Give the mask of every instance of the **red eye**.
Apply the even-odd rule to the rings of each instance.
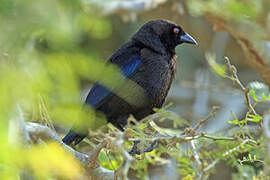
[[[174,34],[178,34],[180,32],[179,28],[174,28],[173,30]]]

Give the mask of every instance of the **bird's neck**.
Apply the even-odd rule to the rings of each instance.
[[[148,47],[141,42],[136,40],[132,39],[133,45],[134,45],[139,48],[141,49],[146,48],[150,49],[155,52],[156,52],[154,49],[153,49],[149,47]],[[176,56],[175,48],[168,47],[164,47],[166,48],[166,55],[170,55],[168,56],[172,57]],[[157,52],[157,53],[161,53],[159,52]]]
[[[175,46],[169,45],[170,44],[166,45],[167,44],[164,45],[167,53],[168,51],[171,56],[172,56],[176,54],[175,50]]]

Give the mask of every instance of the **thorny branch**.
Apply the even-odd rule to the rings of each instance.
[[[104,139],[94,150],[87,154],[79,152],[75,150],[69,146],[63,143],[61,139],[57,134],[57,133],[48,127],[37,123],[27,122],[23,123],[25,131],[29,134],[31,138],[36,139],[41,139],[44,141],[54,141],[60,144],[67,150],[73,154],[78,161],[82,163],[88,173],[88,176],[93,179],[117,180],[120,179],[127,179],[128,172],[132,159],[132,158],[124,148],[122,144],[126,140],[132,141],[143,140],[145,141],[150,140],[155,140],[160,141],[164,140],[181,142],[186,141],[192,141],[197,139],[204,138],[215,140],[226,140],[233,141],[236,139],[232,137],[218,137],[207,135],[204,133],[197,135],[192,136],[178,135],[176,136],[162,135],[158,137],[148,138],[135,138],[129,137],[128,131],[115,133],[113,137],[109,137]],[[117,170],[113,171],[105,169],[99,165],[97,161],[99,153],[104,148],[120,151],[124,159],[123,165]],[[214,115],[217,108],[213,108],[212,115],[205,118],[208,119]],[[198,162],[200,162],[199,155],[195,154]],[[202,120],[199,124],[201,125],[206,120]],[[195,143],[193,144],[194,150],[196,151]],[[198,125],[196,125],[194,129],[197,130]]]
[[[194,136],[196,135],[196,131],[207,121],[212,118],[216,116],[216,112],[218,111],[220,107],[218,106],[213,106],[212,108],[212,112],[205,118],[200,120],[195,126],[193,129],[187,128],[185,130],[185,134],[186,134],[190,136]]]
[[[250,143],[252,144],[256,144],[258,143],[254,140],[249,139],[245,139],[241,144],[232,149],[231,149],[228,151],[222,154],[224,155],[221,156],[226,157],[236,151],[237,151],[246,144]],[[214,161],[202,170],[205,172],[206,172],[210,170],[211,168],[215,167],[215,165],[222,159],[220,158],[219,158],[215,160]]]
[[[197,134],[196,133],[200,126],[204,123],[209,119],[215,116],[218,107],[213,107],[212,111],[206,118],[199,121],[192,130],[194,132],[187,134],[180,134],[175,136],[160,134],[155,137],[133,138],[128,132],[130,131],[120,132],[115,132],[112,136],[108,136],[93,150],[87,154],[79,152],[75,150],[69,146],[63,143],[61,139],[55,131],[46,126],[36,123],[27,122],[23,123],[26,134],[29,134],[31,139],[41,139],[44,141],[54,141],[60,144],[67,150],[72,153],[77,160],[82,163],[90,179],[99,179],[110,180],[127,179],[128,171],[132,161],[132,158],[129,153],[125,150],[123,146],[123,142],[127,140],[130,141],[136,141],[140,140],[145,141],[163,141],[176,143],[179,142],[189,142],[195,161],[194,165],[197,170],[197,178],[202,179],[205,172],[216,165],[220,159],[215,160],[209,167],[204,168],[202,163],[194,140],[197,140],[203,138],[214,140],[236,141],[235,137],[219,137],[208,135],[204,132]],[[121,153],[124,160],[123,164],[118,170],[114,171],[108,170],[104,168],[98,164],[98,156],[100,152],[103,148],[109,148],[107,149],[117,150]],[[223,154],[223,156],[227,156],[231,153],[238,150],[241,146],[247,143],[257,143],[249,139],[245,139],[239,146]]]
[[[216,141],[218,140],[229,141],[233,141],[236,139],[233,137],[223,137],[208,135],[205,133],[201,133],[201,134],[193,136],[186,136],[181,134],[179,135],[174,136],[168,135],[164,135],[156,137],[152,137],[148,138],[149,137],[139,138],[130,138],[127,140],[132,141],[138,141],[143,140],[148,141],[152,141],[159,140],[157,141],[168,140],[174,140],[176,142],[186,142],[194,140],[203,139],[208,139]]]
[[[250,89],[245,87],[241,82],[238,77],[237,72],[237,70],[234,65],[231,64],[229,58],[227,57],[225,57],[226,64],[233,77],[233,79],[232,79],[234,84],[238,85],[241,89],[245,96],[246,102],[246,104],[249,110],[250,110],[254,113],[253,114],[257,116],[258,115],[255,110],[251,104],[249,96],[249,93]]]
[[[63,143],[61,139],[55,131],[46,126],[36,123],[27,122],[22,124],[24,126],[25,134],[29,134],[31,138],[36,139],[40,138],[45,141],[54,141],[60,144],[67,150],[73,154],[78,161],[82,163],[88,173],[87,175],[92,179],[101,179],[110,180],[127,179],[128,170],[131,164],[132,158],[128,152],[124,149],[123,144],[124,140],[134,141],[154,141],[161,142],[164,140],[167,142],[171,142],[175,143],[184,141],[189,142],[195,161],[194,167],[198,170],[196,172],[197,179],[202,179],[206,171],[215,166],[215,164],[219,162],[220,158],[216,160],[208,166],[209,167],[204,168],[202,163],[194,140],[197,140],[203,138],[207,139],[216,140],[234,141],[237,140],[233,137],[218,137],[209,135],[203,132],[197,134],[198,129],[209,119],[215,117],[217,111],[220,107],[214,106],[211,113],[205,118],[199,121],[193,128],[189,128],[185,130],[185,134],[181,134],[173,136],[166,134],[162,134],[158,133],[158,135],[154,137],[134,138],[130,136],[129,131],[121,132],[114,133],[113,136],[106,137],[94,150],[87,154],[79,152],[75,150],[69,146]],[[104,168],[98,164],[98,156],[100,152],[103,148],[106,148],[114,150],[118,150],[122,154],[124,161],[122,166],[118,170],[114,171],[108,170]],[[246,139],[237,147],[223,154],[224,157],[231,153],[238,150],[241,146],[247,143],[254,143],[253,140]]]
[[[144,138],[137,137],[135,138],[131,137],[127,139],[130,141],[138,141],[142,140],[147,141],[160,141],[165,140],[169,141],[171,140],[177,142],[186,142],[194,140],[202,139],[203,138],[213,140],[220,140],[229,141],[233,141],[236,139],[233,137],[221,137],[217,136],[209,135],[204,132],[202,132],[198,134],[196,132],[206,121],[216,116],[216,113],[219,108],[219,106],[213,106],[212,110],[209,115],[205,118],[201,120],[196,124],[194,128],[186,128],[184,132],[184,134],[172,135],[157,133],[159,134],[154,137],[142,137]],[[153,116],[155,117],[155,113]]]
[[[191,140],[189,144],[194,157],[195,161],[194,165],[197,170],[196,173],[197,179],[202,179],[203,177],[203,170],[202,172],[203,165],[202,163],[194,140]],[[219,108],[218,106],[213,106],[212,108],[212,112],[205,118],[201,120],[197,123],[193,129],[188,128],[185,130],[185,134],[194,137],[196,134],[198,129],[208,120],[216,116],[216,113]],[[208,136],[204,134],[206,133],[201,133],[201,135],[205,137],[206,136]]]

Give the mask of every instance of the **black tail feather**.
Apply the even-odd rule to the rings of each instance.
[[[86,136],[87,135],[80,134],[75,132],[71,130],[63,139],[62,141],[66,144],[69,145],[73,144],[71,143],[74,142],[74,146],[75,145],[82,141]]]

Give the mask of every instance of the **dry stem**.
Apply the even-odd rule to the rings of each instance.
[[[244,93],[246,101],[246,104],[249,110],[250,110],[254,113],[253,114],[257,116],[258,115],[253,107],[250,102],[249,93],[249,88],[247,88],[243,85],[239,79],[237,74],[237,70],[234,65],[231,64],[229,58],[227,57],[225,57],[226,64],[233,77],[233,83],[239,86],[242,92]]]

